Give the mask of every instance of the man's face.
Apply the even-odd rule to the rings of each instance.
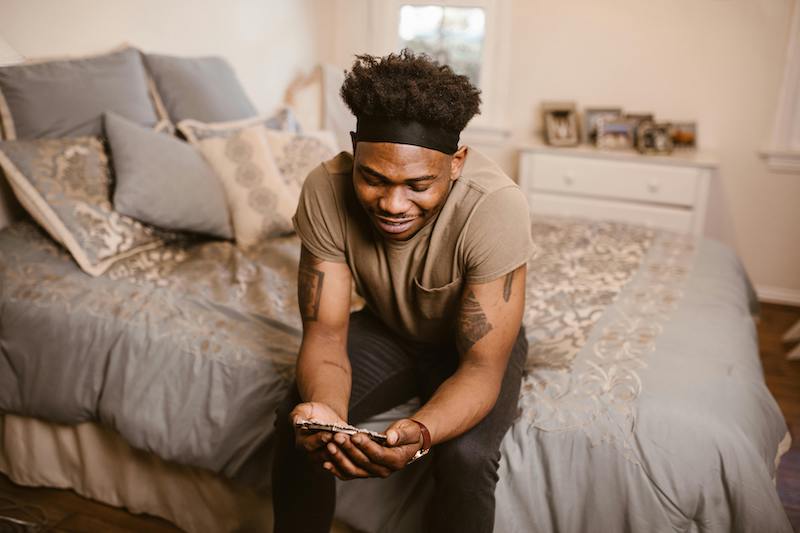
[[[418,146],[384,142],[358,142],[354,148],[353,182],[356,195],[372,222],[386,239],[400,241],[407,240],[419,231],[444,205],[452,182],[460,176],[467,150],[464,146],[451,156],[438,151]]]

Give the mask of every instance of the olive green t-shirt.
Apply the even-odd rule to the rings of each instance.
[[[389,327],[403,336],[421,342],[444,342],[451,333],[464,283],[483,283],[497,279],[525,263],[533,253],[528,206],[523,192],[499,167],[479,152],[470,148],[460,177],[455,181],[440,212],[407,241],[387,241],[373,224],[355,196],[352,179],[353,157],[345,151],[313,170],[305,181],[293,223],[304,246],[320,260],[348,263],[356,288],[370,309]]]

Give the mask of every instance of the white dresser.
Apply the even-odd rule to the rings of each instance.
[[[704,232],[710,185],[717,171],[717,164],[713,157],[695,152],[676,153],[668,156],[646,156],[633,151],[617,151],[601,150],[591,147],[561,148],[535,144],[520,145],[519,183],[527,194],[531,209],[534,213],[579,216],[588,218],[625,221],[699,235]]]

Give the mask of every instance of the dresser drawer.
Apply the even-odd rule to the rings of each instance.
[[[692,233],[693,212],[687,209],[635,204],[610,200],[594,199],[544,193],[531,192],[529,196],[529,203],[531,211],[538,214],[581,217],[598,220],[613,220],[633,223],[647,227],[666,229],[682,233]]]
[[[535,153],[523,155],[527,159],[523,165],[523,180],[528,191],[549,192],[574,195],[584,195],[611,199],[634,200],[660,204],[692,207],[695,203],[699,170],[694,168],[623,161],[606,160]]]

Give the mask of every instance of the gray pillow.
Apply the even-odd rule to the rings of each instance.
[[[146,65],[156,85],[158,92],[171,120],[175,123],[185,119],[192,119],[204,122],[223,122],[253,117],[257,114],[257,110],[248,98],[229,63],[220,57],[187,58],[153,54],[145,54]]]
[[[111,157],[116,179],[116,185],[113,197],[114,208],[118,212],[151,225],[166,229],[209,234],[228,239],[233,237],[229,213],[222,185],[212,169],[194,147],[171,136],[142,127],[113,113],[105,113],[105,129],[111,151]]]
[[[6,139],[26,139],[98,136],[102,134],[102,114],[109,109],[141,125],[151,127],[159,121],[148,91],[147,75],[139,51],[130,47],[120,51],[81,59],[61,60],[11,66],[0,68],[0,117]]]

